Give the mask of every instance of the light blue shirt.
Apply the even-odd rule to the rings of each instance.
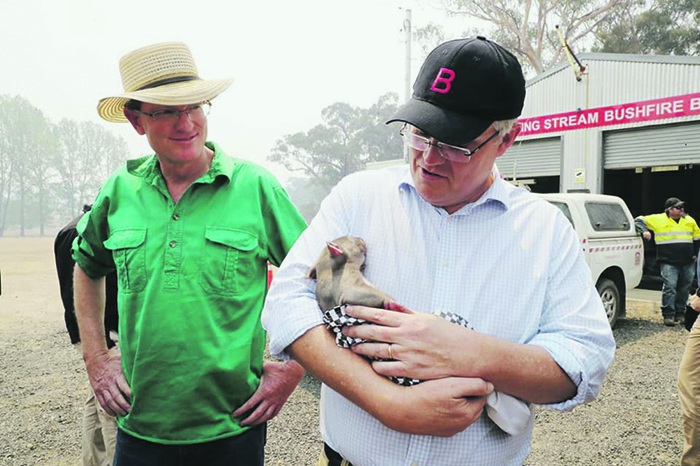
[[[346,234],[363,238],[368,246],[365,274],[369,281],[407,308],[427,312],[446,311],[463,315],[477,331],[519,343],[543,346],[578,387],[575,397],[564,402],[545,406],[565,411],[597,397],[615,350],[615,342],[576,234],[559,210],[536,196],[498,178],[479,200],[450,215],[424,201],[415,189],[407,166],[352,174],[339,183],[323,202],[319,213],[293,247],[275,278],[261,318],[269,334],[271,354],[283,356],[284,349],[311,328],[322,324],[322,316],[315,298],[315,282],[304,275],[320,254],[325,242]],[[389,429],[359,407],[324,385],[321,400],[321,432],[325,442],[356,466],[521,465],[529,452],[534,418],[524,433],[512,437],[499,429],[485,414],[464,431],[450,438],[403,434]]]

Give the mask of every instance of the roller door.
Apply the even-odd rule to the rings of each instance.
[[[603,140],[604,169],[617,169],[654,166],[695,164],[700,163],[700,122],[694,122],[689,124],[683,124],[652,126],[630,130],[610,132],[605,132]]]
[[[545,176],[560,176],[562,149],[562,142],[560,137],[521,141],[517,141],[502,156],[496,159],[496,164],[504,177],[511,179],[515,176],[518,179]]]

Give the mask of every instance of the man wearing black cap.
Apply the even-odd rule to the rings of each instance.
[[[666,200],[664,213],[636,217],[635,222],[637,231],[642,233],[643,238],[648,241],[652,240],[651,232],[653,232],[657,251],[657,257],[663,282],[661,309],[665,326],[674,326],[677,322],[684,323],[684,316],[690,288],[695,272],[694,265],[700,245],[700,229],[693,218],[685,214],[683,201],[674,196]]]
[[[483,411],[487,396],[494,391],[564,411],[596,398],[616,347],[575,233],[560,211],[528,192],[508,184],[494,173],[494,161],[514,143],[525,95],[525,82],[517,58],[500,46],[481,37],[446,42],[431,52],[418,75],[412,99],[390,120],[405,123],[400,130],[411,155],[408,166],[352,174],[340,182],[322,204],[320,212],[293,247],[274,281],[263,312],[263,323],[271,339],[270,352],[292,356],[324,382],[321,399],[321,432],[325,443],[320,464],[442,465],[521,465],[529,452],[534,415],[527,419],[523,430],[509,435]],[[305,277],[325,243],[343,235],[361,236],[367,244],[365,277],[404,307],[397,311],[348,305],[344,313],[370,322],[343,329],[348,336],[369,340],[348,350],[339,348],[324,324],[315,296],[315,282]],[[394,384],[386,376],[423,380],[409,387]],[[467,321],[474,331],[437,316],[448,314]],[[364,356],[379,358],[371,363]]]

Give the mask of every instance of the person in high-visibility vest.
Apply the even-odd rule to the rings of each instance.
[[[651,232],[653,232],[657,250],[657,257],[663,282],[661,308],[664,325],[671,326],[684,321],[685,309],[689,294],[689,290],[695,273],[695,262],[700,244],[700,229],[693,218],[685,214],[684,207],[684,202],[677,198],[672,197],[666,200],[664,213],[636,217],[635,222],[637,231],[641,232],[644,240],[651,240]]]

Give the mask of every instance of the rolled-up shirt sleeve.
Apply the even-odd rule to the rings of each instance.
[[[543,405],[561,411],[567,411],[578,405],[595,399],[600,392],[605,376],[614,356],[616,344],[599,296],[594,285],[576,234],[562,215],[557,220],[560,225],[553,229],[557,237],[552,240],[557,247],[552,248],[553,253],[543,311],[538,332],[528,343],[545,348],[576,385],[578,390],[574,397],[563,402]]]
[[[108,237],[109,231],[107,215],[109,200],[100,194],[93,205],[92,209],[81,218],[76,227],[78,235],[73,242],[72,251],[72,256],[78,266],[91,278],[100,278],[116,270],[112,254],[103,244]]]

